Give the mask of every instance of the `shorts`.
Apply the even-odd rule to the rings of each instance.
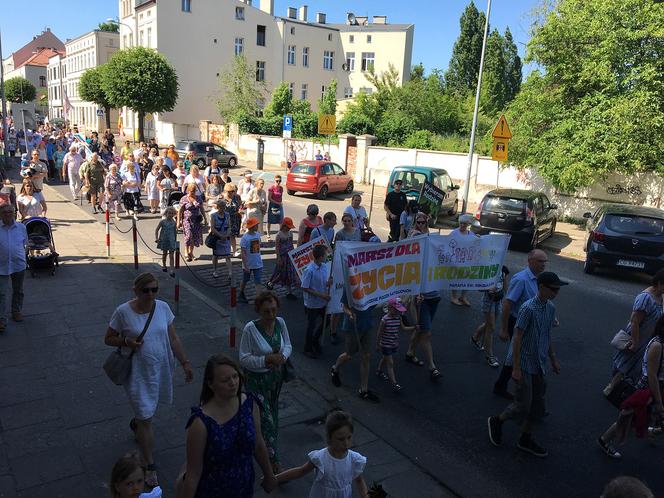
[[[262,281],[262,268],[256,268],[258,269],[243,270],[243,283],[248,283],[251,279],[251,275],[253,271],[254,283],[260,285]]]
[[[397,353],[398,351],[398,347],[385,347],[381,346],[381,352],[383,356],[391,356]]]
[[[346,334],[345,346],[345,350],[347,354],[352,355],[358,352],[362,352],[364,354],[370,354],[370,331],[363,332],[347,331]],[[358,342],[358,336],[359,338],[359,345]]]
[[[484,292],[483,295],[481,305],[481,313],[494,313],[496,317],[500,313],[500,309],[502,304],[502,300],[494,301],[490,296],[488,292]]]
[[[424,299],[421,303],[419,309],[419,326],[420,330],[425,331],[432,331],[433,320],[439,304],[441,298],[434,298],[432,299]]]
[[[516,387],[514,400],[506,409],[502,414],[507,418],[517,418],[526,419],[531,422],[539,420],[544,416],[545,410],[545,402],[546,382],[543,374],[529,374],[522,371],[522,379],[520,383],[515,383]]]

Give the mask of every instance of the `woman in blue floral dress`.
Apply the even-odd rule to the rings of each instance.
[[[220,354],[210,357],[206,365],[199,407],[192,407],[192,414],[187,424],[186,452],[187,456],[186,471],[178,480],[176,495],[185,498],[249,498],[253,496],[255,475],[252,459],[256,460],[264,474],[262,486],[268,493],[277,486],[268,457],[268,453],[260,429],[260,414],[259,407],[254,396],[242,394],[242,374],[236,362],[226,355]]]

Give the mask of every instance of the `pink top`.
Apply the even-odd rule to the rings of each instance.
[[[268,190],[272,195],[272,199],[277,202],[280,203],[282,202],[283,191],[283,187],[275,184],[271,186]]]

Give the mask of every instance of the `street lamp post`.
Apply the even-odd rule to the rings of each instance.
[[[470,148],[468,156],[468,163],[464,188],[463,208],[462,213],[466,214],[468,205],[469,189],[473,158],[476,131],[478,115],[482,77],[487,39],[492,0],[488,0],[482,48],[477,85],[475,102],[470,141]]]
[[[2,63],[3,60],[2,53],[1,32],[0,35],[0,94],[2,109],[2,128],[4,145],[3,146],[3,166],[8,167],[8,146],[9,142],[8,133],[7,110],[5,90],[4,79],[4,66]]]

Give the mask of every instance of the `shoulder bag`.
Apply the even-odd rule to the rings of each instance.
[[[621,329],[613,338],[609,344],[619,350],[624,350],[627,346],[632,340],[631,335]]]
[[[132,357],[134,354],[134,350],[127,356],[122,355],[121,347],[118,347],[117,350],[113,351],[104,362],[103,368],[107,375],[114,384],[119,385],[124,385],[127,381],[131,373],[132,365]],[[153,305],[142,332],[135,340],[139,341],[143,338],[147,331],[151,322],[156,306],[156,301]]]

